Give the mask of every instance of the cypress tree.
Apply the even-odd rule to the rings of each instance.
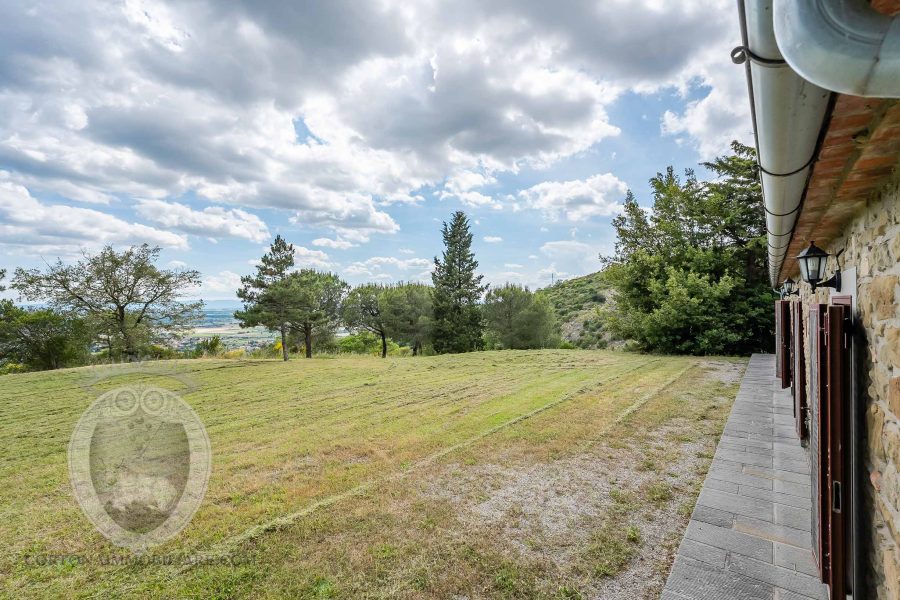
[[[481,284],[482,275],[475,274],[478,264],[471,249],[472,237],[468,219],[462,211],[455,211],[450,223],[444,222],[442,232],[445,249],[441,258],[435,257],[435,268],[432,274],[432,280],[434,285],[433,302],[434,321],[433,328],[433,348],[438,353],[466,352],[483,348],[482,329],[482,318],[479,303],[482,294],[488,287]]]

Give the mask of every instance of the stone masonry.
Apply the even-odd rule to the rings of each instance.
[[[864,208],[847,225],[842,235],[824,248],[830,253],[826,275],[853,267],[857,273],[857,314],[865,343],[860,386],[866,410],[866,449],[865,464],[869,474],[865,512],[870,523],[870,538],[872,549],[868,571],[872,574],[869,597],[884,600],[900,600],[900,177],[896,177],[882,191],[869,199]],[[811,301],[828,303],[830,289],[818,289],[814,300],[809,287],[801,284],[801,295],[808,324],[808,307]],[[805,349],[809,366],[809,348]]]

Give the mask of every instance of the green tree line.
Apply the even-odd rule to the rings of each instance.
[[[557,347],[560,341],[555,315],[548,301],[524,287],[509,284],[490,290],[483,283],[471,246],[473,237],[465,213],[457,212],[442,227],[443,253],[435,258],[431,285],[405,282],[389,285],[369,283],[352,288],[336,274],[309,269],[294,269],[294,246],[278,235],[252,273],[242,278],[242,286],[237,293],[245,307],[234,315],[243,327],[262,326],[279,333],[283,360],[289,360],[291,347],[302,347],[306,358],[312,357],[314,346],[327,347],[341,325],[354,336],[337,344],[338,349],[370,353],[373,342],[379,345],[381,357],[387,357],[392,343],[408,347],[414,357],[427,349],[436,353],[466,352],[484,349]]]
[[[733,153],[704,164],[716,177],[701,182],[690,169],[679,177],[671,166],[651,179],[652,207],[644,209],[629,191],[621,213],[611,221],[617,237],[613,256],[602,257],[602,279],[613,293],[596,314],[607,337],[630,341],[638,350],[679,354],[743,354],[771,347],[771,293],[766,276],[765,223],[754,149],[733,142]],[[443,252],[435,257],[431,285],[415,283],[349,285],[335,273],[295,268],[294,247],[278,235],[251,274],[242,277],[237,295],[244,306],[234,314],[242,327],[263,327],[278,334],[280,356],[288,361],[292,350],[309,358],[317,347],[349,351],[376,351],[383,357],[400,344],[413,354],[560,347],[559,327],[549,294],[510,284],[492,288],[484,284],[472,247],[473,237],[467,215],[457,210],[441,229]],[[186,299],[201,284],[199,271],[161,268],[157,264],[161,250],[145,244],[118,251],[108,246],[69,265],[59,260],[42,269],[17,269],[8,286],[26,300],[44,303],[40,309],[18,306],[10,300],[0,300],[0,369],[48,369],[75,365],[98,359],[119,360],[174,356],[170,343],[195,327],[201,315],[202,302]],[[209,340],[198,346],[198,354],[221,352],[221,340]],[[336,343],[335,335],[341,326],[353,334]],[[6,272],[0,270],[0,292]]]
[[[316,347],[349,352],[370,352],[373,342],[379,345],[382,358],[399,344],[409,348],[411,354],[461,352],[484,349],[556,347],[559,343],[555,318],[549,303],[526,288],[509,284],[489,290],[477,272],[478,264],[471,249],[472,236],[466,214],[457,211],[442,229],[445,250],[435,261],[432,283],[364,284],[352,288],[335,273],[295,268],[294,246],[278,235],[251,274],[241,277],[241,286],[236,292],[244,307],[233,314],[242,327],[260,326],[278,334],[277,347],[283,360],[288,360],[293,350],[310,359]],[[202,314],[202,302],[185,299],[200,285],[200,273],[194,270],[169,270],[157,266],[161,248],[142,245],[118,251],[108,246],[69,265],[59,260],[43,269],[17,269],[10,285],[24,300],[43,303],[41,308],[19,306],[7,299],[0,300],[0,372],[57,368],[84,364],[98,360],[126,361],[180,356],[170,345],[197,325]],[[225,351],[220,339],[202,340],[188,356],[218,355]],[[344,326],[352,335],[335,342],[336,331]],[[0,271],[0,292],[2,288],[5,271]]]

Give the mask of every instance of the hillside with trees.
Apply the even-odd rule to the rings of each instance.
[[[598,309],[607,305],[612,296],[611,288],[602,271],[580,277],[557,281],[554,285],[538,290],[537,294],[546,298],[553,308],[559,325],[562,340],[578,348],[603,348],[608,345],[609,337],[603,328],[602,321],[598,314]]]

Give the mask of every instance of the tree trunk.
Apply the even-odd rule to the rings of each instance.
[[[312,358],[312,351],[311,326],[307,324],[304,329],[305,354],[306,358]]]
[[[382,329],[381,334],[382,353],[381,356],[382,358],[386,358],[387,354],[387,349],[386,336],[384,331]]]
[[[119,330],[123,338],[124,352],[128,362],[135,362],[138,357],[138,350],[134,347],[134,343],[126,322],[126,314],[123,306],[117,308],[116,318]]]
[[[281,339],[282,347],[283,359],[286,363],[289,359],[289,355],[287,343],[287,328],[286,324],[281,324]]]
[[[418,355],[419,345],[420,345],[418,340],[415,340],[413,345],[412,354],[414,357]]]

